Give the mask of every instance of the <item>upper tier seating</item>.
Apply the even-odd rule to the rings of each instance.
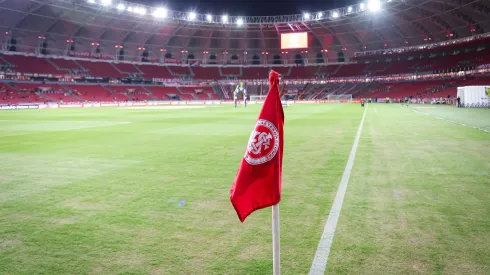
[[[96,77],[122,77],[127,76],[117,71],[110,63],[106,62],[102,62],[82,61],[76,61],[79,65],[88,70],[89,74]]]
[[[136,65],[139,69],[139,70],[143,72],[145,78],[154,78],[169,79],[176,78],[166,69],[168,68],[164,66],[152,65]]]
[[[328,65],[326,66],[320,66],[317,73],[322,74],[332,75],[336,73],[342,65]]]
[[[298,67],[294,67],[291,69],[291,73],[289,77],[287,78],[294,79],[299,79],[297,78],[303,79],[316,78],[316,74],[319,68],[315,66],[309,66],[305,67],[302,66]]]
[[[244,79],[261,79],[268,78],[269,70],[269,68],[261,67],[244,67],[243,69],[242,67],[243,74],[241,78]]]
[[[346,64],[341,66],[337,72],[333,75],[331,76],[336,77],[348,77],[361,76],[365,76],[366,74],[365,69],[367,68],[368,64]]]
[[[185,76],[192,75],[192,73],[190,67],[176,66],[169,66],[167,67],[169,71],[170,72],[174,74],[172,75],[179,76]]]
[[[18,55],[0,54],[0,63],[10,64],[13,72],[61,75],[76,71],[83,71],[89,75],[96,77],[126,77],[130,74],[140,74],[145,78],[175,79],[184,76],[200,80],[218,80],[233,77],[240,79],[266,79],[271,69],[275,70],[286,79],[310,79],[325,76],[336,78],[346,77],[381,76],[415,73],[421,73],[460,69],[490,63],[490,48],[476,52],[462,52],[456,55],[449,55],[433,57],[423,57],[413,55],[409,61],[405,56],[403,60],[395,55],[383,56],[377,59],[361,61],[365,63],[354,63],[313,66],[284,66],[234,67],[196,67],[168,65],[116,63],[111,63],[101,60],[71,60]]]
[[[114,63],[113,66],[118,70],[123,73],[129,73],[138,74],[142,73],[132,64],[124,63]]]
[[[223,76],[235,76],[239,77],[243,75],[242,74],[240,68],[241,67],[222,67],[221,69],[220,67]]]
[[[65,71],[61,71],[57,70],[54,66],[49,63],[47,59],[30,56],[16,55],[1,55],[3,59],[4,59],[8,62],[13,65],[13,69],[15,72],[26,73],[49,74],[60,75],[66,73]]]
[[[72,60],[60,59],[56,59],[52,58],[54,59],[49,59],[55,66],[62,70],[82,70],[82,68],[76,63]]]
[[[200,80],[218,80],[222,78],[224,78],[220,75],[219,68],[217,67],[193,67],[192,69],[194,73],[194,78]]]

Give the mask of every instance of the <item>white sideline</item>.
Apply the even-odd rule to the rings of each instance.
[[[123,124],[127,124],[132,122],[122,121],[109,121],[87,120],[89,121],[85,120],[0,120],[0,122],[74,122],[91,123],[95,122],[100,123],[115,124],[113,123]]]
[[[79,130],[92,128],[103,127],[113,126],[126,124],[130,124],[132,122],[119,122],[115,123],[102,125],[96,125],[80,127],[63,129],[50,131],[35,131],[31,132],[14,134],[6,135],[0,135],[0,137],[5,137],[18,136],[43,133],[48,133],[66,131]]]
[[[368,109],[369,104],[367,104],[357,132],[357,134],[350,154],[334,201],[331,208],[324,230],[317,248],[317,250],[308,275],[317,275],[324,274],[334,237],[334,235],[339,217],[350,176],[353,166],[357,149],[361,134],[365,117]]]
[[[463,126],[472,128],[488,133],[490,133],[490,131],[485,129],[469,125],[463,123],[457,122],[443,118],[436,116],[431,115],[427,113],[422,112],[414,109],[411,110],[417,113],[421,114],[434,118],[442,120],[455,124]]]

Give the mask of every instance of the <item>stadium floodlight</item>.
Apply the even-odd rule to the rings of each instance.
[[[136,13],[143,16],[146,15],[147,12],[145,8],[141,7],[139,7],[135,9],[135,13]]]
[[[190,12],[188,16],[188,20],[189,20],[191,21],[196,19],[197,15],[195,12]]]
[[[332,14],[333,19],[334,18],[338,18],[339,17],[339,13],[336,11],[335,10]]]
[[[303,18],[304,16],[305,21],[306,20],[310,19],[310,14],[308,13],[304,13]]]
[[[133,7],[129,6],[127,9],[128,12],[133,12]]]
[[[120,12],[121,11],[125,10],[125,5],[123,3],[119,3],[121,4],[118,4],[117,8]]]
[[[349,6],[347,10],[349,14],[350,13],[351,13],[353,9],[352,6]]]
[[[100,0],[101,4],[101,5],[106,6],[108,6],[112,4],[112,0]]]
[[[362,12],[365,8],[365,7],[364,3],[361,3],[360,5],[360,9]]]
[[[319,12],[317,16],[319,20],[320,19],[323,17],[323,12]]]
[[[373,12],[376,12],[380,10],[381,8],[381,2],[378,0],[369,0],[368,3],[368,9]]]
[[[244,23],[244,22],[243,18],[238,18],[236,23],[237,23],[238,26],[242,26]]]
[[[207,13],[206,18],[208,22],[212,22],[213,20],[213,19],[212,15],[208,14]]]
[[[227,23],[228,21],[228,15],[223,15],[221,18],[223,23]]]
[[[93,4],[95,4],[95,0],[88,0],[88,3]]]
[[[158,8],[153,11],[152,16],[156,18],[165,18],[167,15],[167,9],[165,8]]]

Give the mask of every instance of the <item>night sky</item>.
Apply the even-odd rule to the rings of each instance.
[[[162,0],[129,0],[129,2],[140,3],[155,6],[165,6],[170,9],[181,11],[188,11],[192,9],[200,13],[205,13],[218,14],[226,13],[232,16],[251,16],[274,15],[279,15],[296,14],[306,12],[311,12],[343,7],[354,4],[360,3],[362,1],[342,0],[254,0]]]

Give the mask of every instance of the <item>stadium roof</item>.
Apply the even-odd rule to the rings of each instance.
[[[0,14],[2,18],[1,30],[16,39],[19,48],[24,51],[32,51],[36,46],[40,37],[46,40],[52,53],[65,51],[67,41],[74,41],[79,50],[90,49],[92,43],[100,43],[101,50],[112,53],[115,46],[124,45],[125,50],[129,52],[145,47],[155,54],[163,49],[173,52],[185,50],[190,53],[217,52],[241,53],[247,51],[251,53],[269,52],[280,53],[280,33],[305,31],[310,33],[309,49],[313,54],[325,48],[331,53],[346,51],[351,55],[358,51],[400,47],[406,45],[416,45],[465,37],[490,31],[490,2],[471,0],[400,0],[368,1],[355,5],[327,11],[312,11],[302,14],[278,16],[239,16],[225,15],[212,15],[175,11],[114,0],[2,0],[0,6]],[[380,2],[380,10],[376,11],[373,6]]]

